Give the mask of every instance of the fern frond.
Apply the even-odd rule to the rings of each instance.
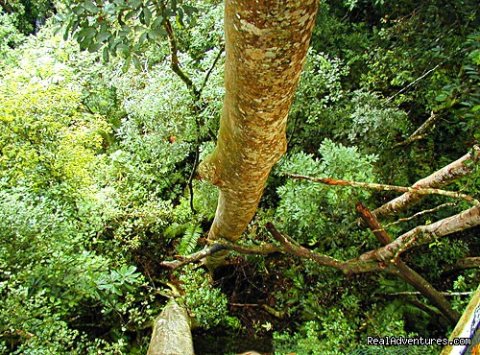
[[[190,224],[187,228],[177,248],[177,252],[181,255],[187,255],[192,253],[197,245],[198,240],[203,232],[201,226],[197,224]]]

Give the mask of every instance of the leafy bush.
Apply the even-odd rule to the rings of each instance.
[[[308,181],[296,181],[290,178],[285,184],[277,189],[280,200],[277,210],[276,217],[282,229],[296,238],[299,242],[311,245],[320,245],[327,249],[340,246],[335,237],[340,230],[348,226],[355,217],[355,201],[369,199],[370,193],[365,191],[346,187],[337,188]],[[304,153],[295,153],[284,159],[280,166],[278,173],[283,174],[288,173],[299,174],[317,177],[323,177],[370,182],[374,181],[373,164],[377,158],[373,155],[363,155],[354,147],[346,147],[326,139],[319,148],[320,160]]]

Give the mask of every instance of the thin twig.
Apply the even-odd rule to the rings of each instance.
[[[389,97],[386,101],[389,102],[398,95],[409,89],[411,87],[427,76],[434,71],[443,64],[443,62],[439,64],[438,64],[433,68],[429,70],[409,84],[403,88],[393,95]]]
[[[408,296],[421,295],[421,292],[415,291],[404,291],[402,292],[386,293],[382,295],[391,296]],[[458,296],[469,296],[473,294],[475,292],[438,292],[443,296],[451,297]]]
[[[433,208],[421,211],[409,217],[401,218],[396,221],[386,224],[384,224],[384,228],[385,228],[405,222],[409,221],[423,215],[436,212],[444,208],[456,206],[456,203],[444,203]]]
[[[410,144],[415,141],[425,138],[425,135],[428,130],[433,126],[436,121],[441,115],[437,114],[433,111],[431,111],[431,114],[429,118],[419,127],[405,140],[402,142],[398,143],[393,146],[394,148],[396,147],[405,146]]]
[[[459,192],[443,190],[434,188],[430,188],[408,187],[384,184],[360,182],[329,178],[318,178],[294,174],[286,174],[286,176],[296,179],[303,180],[308,180],[314,182],[330,185],[339,186],[346,186],[369,189],[380,191],[393,191],[407,193],[414,193],[420,195],[431,195],[433,194],[445,196],[458,199],[462,199],[474,205],[480,205],[479,201],[468,195]]]
[[[199,94],[200,97],[203,91],[203,90],[207,84],[211,74],[225,49],[225,47],[226,46],[222,45],[215,58],[210,68],[207,72],[207,73],[199,90],[198,94]]]

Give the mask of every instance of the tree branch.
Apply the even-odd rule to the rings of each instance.
[[[192,81],[181,69],[178,57],[178,45],[174,33],[173,29],[169,20],[165,18],[164,23],[164,27],[166,31],[170,46],[171,54],[171,66],[172,70],[176,73],[185,84],[192,94],[195,99],[194,102],[198,101],[199,96],[199,92]]]
[[[296,243],[295,241],[286,235],[280,233],[273,224],[269,222],[266,226],[267,229],[271,234],[281,245],[284,252],[302,258],[310,259],[320,265],[335,268],[347,274],[363,273],[377,271],[385,271],[387,267],[384,263],[372,262],[365,262],[361,260],[354,259],[342,262],[329,256],[317,253]]]
[[[417,217],[421,216],[425,214],[432,213],[436,212],[446,207],[452,207],[456,205],[456,203],[445,203],[434,207],[434,208],[421,211],[409,217],[401,218],[396,221],[386,224],[384,224],[384,228],[385,228],[405,222],[409,221]]]
[[[474,268],[480,268],[480,257],[468,257],[460,259],[454,264],[448,266],[445,268],[445,272],[450,272],[450,271],[467,269]]]
[[[226,46],[222,45],[210,68],[207,72],[207,73],[199,90],[198,94],[199,94],[200,97],[206,85],[207,84],[211,74],[225,49],[225,47]]]
[[[221,251],[230,250],[243,254],[266,255],[278,252],[282,252],[279,248],[272,244],[267,243],[257,246],[244,246],[224,240],[217,240],[213,241],[207,241],[212,244],[203,249],[187,256],[176,256],[177,260],[171,261],[164,261],[160,263],[160,265],[171,269],[176,269],[190,263],[196,262],[213,255]]]
[[[413,193],[420,195],[429,195],[433,194],[445,196],[458,199],[462,199],[474,205],[480,205],[479,201],[468,195],[459,192],[442,190],[434,188],[407,187],[392,185],[373,183],[360,182],[329,178],[318,178],[294,174],[285,174],[288,176],[295,179],[304,180],[330,185],[339,186],[346,186],[369,189],[380,191],[391,191]]]
[[[456,324],[460,316],[460,315],[451,308],[451,306],[444,296],[437,290],[428,281],[398,258],[390,261],[398,271],[398,276],[419,291],[424,296],[440,309],[445,316],[452,324]],[[363,204],[359,203],[356,206],[357,211],[379,241],[381,244],[386,245],[392,242],[393,239],[390,236],[380,224],[373,214]]]
[[[409,89],[411,87],[434,71],[443,64],[443,62],[439,64],[438,64],[433,68],[427,71],[419,77],[409,84],[387,99],[387,102],[389,102],[398,95]]]
[[[478,146],[474,146],[471,152],[466,154],[457,160],[451,163],[439,170],[413,184],[412,187],[417,188],[437,188],[446,185],[459,178],[467,175],[472,172],[475,164],[477,164],[480,158],[480,149]],[[414,192],[408,192],[386,203],[372,212],[377,218],[400,212],[401,211],[414,204],[423,198],[423,196]]]
[[[382,271],[388,271],[394,273],[397,271],[389,269],[383,262],[354,259],[343,262],[326,255],[320,254],[302,246],[286,235],[282,234],[276,229],[272,223],[267,223],[267,228],[274,238],[280,243],[280,247],[270,243],[265,243],[259,246],[244,246],[225,240],[220,240],[210,241],[211,245],[206,247],[200,251],[186,256],[176,256],[178,260],[168,261],[164,261],[159,265],[172,269],[176,269],[190,263],[196,262],[220,252],[230,250],[243,254],[266,255],[274,253],[279,253],[288,254],[302,258],[310,259],[320,265],[335,268],[346,274],[351,274]]]
[[[480,206],[475,206],[456,215],[443,219],[431,224],[419,226],[407,232],[389,244],[381,248],[365,253],[360,256],[360,260],[379,260],[384,261],[396,258],[402,253],[413,247],[429,243],[441,237],[479,225],[480,225]]]
[[[397,147],[404,146],[408,145],[417,140],[419,140],[425,138],[426,133],[433,125],[440,116],[434,113],[436,112],[432,111],[431,110],[431,114],[429,118],[419,127],[405,140],[404,141],[394,145],[393,148]]]
[[[423,293],[416,291],[418,292],[412,291],[406,291],[402,292],[386,293],[383,295],[392,296],[411,296],[420,295]],[[443,296],[451,297],[460,296],[469,296],[473,294],[475,292],[470,292],[466,291],[468,292],[438,292]]]
[[[160,263],[160,265],[171,269],[176,269],[181,267],[187,264],[199,261],[215,253],[227,249],[223,245],[216,244],[206,247],[200,251],[189,255],[184,257],[182,256],[176,256],[181,260],[168,261],[164,261]]]

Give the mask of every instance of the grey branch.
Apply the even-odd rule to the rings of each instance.
[[[429,118],[419,127],[404,141],[400,143],[394,145],[394,147],[405,146],[410,144],[415,141],[425,138],[425,136],[428,130],[433,126],[436,121],[440,116],[441,115],[434,113],[436,112],[431,111],[431,114]]]
[[[413,184],[412,187],[417,188],[436,188],[447,185],[455,180],[471,173],[478,162],[480,158],[480,148],[475,145],[471,151],[460,158],[437,171]],[[377,218],[382,217],[399,212],[416,203],[421,200],[424,196],[414,192],[407,192],[402,195],[386,203],[372,212]]]
[[[453,310],[450,304],[442,294],[429,282],[399,258],[390,261],[391,267],[395,268],[399,277],[419,291],[424,296],[432,302],[452,324],[456,324],[460,316],[458,313]],[[358,203],[356,207],[357,211],[381,244],[385,245],[391,243],[393,239],[391,237],[382,227],[376,218],[367,207],[360,203]]]
[[[386,224],[384,224],[384,228],[385,228],[405,222],[412,220],[420,216],[427,214],[436,212],[444,208],[448,207],[452,207],[456,206],[456,203],[444,203],[433,208],[425,210],[418,212],[413,215],[409,217],[401,218],[396,221]]]
[[[426,72],[403,88],[393,95],[388,98],[387,101],[388,102],[390,101],[398,95],[404,92],[414,85],[427,76],[434,71],[444,63],[439,63],[441,64],[438,64],[434,67]]]
[[[401,292],[387,293],[384,295],[391,296],[412,296],[421,295],[421,292],[415,291],[404,291],[406,292]],[[447,297],[464,296],[469,296],[473,294],[475,292],[470,292],[466,291],[468,292],[438,292],[442,295]]]
[[[396,258],[402,253],[413,247],[429,243],[434,241],[439,238],[480,225],[480,206],[475,206],[460,213],[428,225],[419,226],[405,233],[389,244],[383,247],[363,254],[360,258],[362,260],[379,260],[384,261]]]

